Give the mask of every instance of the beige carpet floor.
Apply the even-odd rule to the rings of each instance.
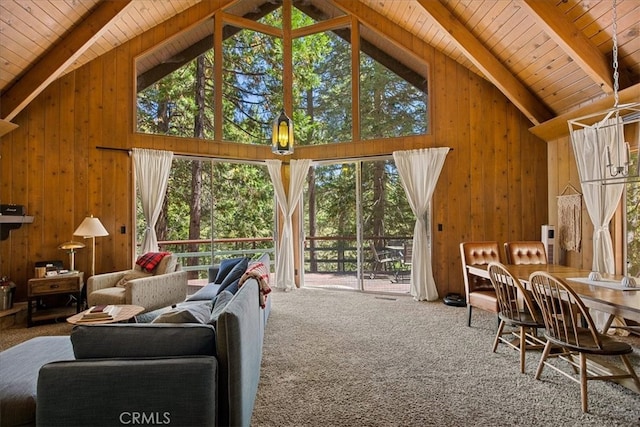
[[[517,351],[502,347],[492,354],[491,346],[496,327],[495,315],[475,310],[471,329],[466,326],[466,309],[446,306],[440,302],[417,302],[406,296],[385,296],[352,292],[305,288],[290,292],[272,292],[272,311],[266,329],[261,376],[252,423],[254,427],[281,426],[615,426],[640,426],[640,395],[611,382],[589,382],[589,414],[581,413],[579,386],[546,368],[540,381],[532,378],[540,353],[531,353],[527,361],[527,373],[519,374]],[[72,325],[61,322],[30,327],[17,327],[0,331],[0,349],[4,349],[37,335],[69,335]],[[633,365],[640,371],[640,349],[636,348],[632,358]]]
[[[609,382],[589,382],[589,414],[581,413],[579,385],[548,369],[543,372],[542,381],[532,378],[541,353],[530,353],[525,374],[519,373],[518,352],[501,346],[495,354],[490,351],[497,324],[495,315],[475,310],[471,328],[466,326],[466,309],[447,306],[440,302],[416,302],[410,297],[391,297],[353,292],[319,290],[304,288],[289,292],[273,292],[271,313],[266,330],[261,378],[252,423],[256,427],[277,426],[640,426],[640,395]],[[636,349],[633,358],[634,367],[640,372],[640,352]]]

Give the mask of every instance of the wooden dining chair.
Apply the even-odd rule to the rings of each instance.
[[[618,341],[609,336],[599,333],[584,303],[566,282],[545,272],[535,272],[530,275],[529,280],[534,297],[541,310],[545,326],[545,336],[547,341],[535,375],[536,380],[540,378],[544,367],[547,366],[581,385],[581,403],[583,412],[588,412],[587,381],[592,380],[616,380],[628,378],[632,379],[636,387],[640,390],[640,381],[627,356],[633,352],[633,348],[629,344]],[[619,356],[627,370],[618,369],[609,375],[604,375],[602,371],[597,372],[589,369],[587,362],[587,355],[608,356]],[[574,373],[579,373],[579,379],[550,363],[548,359],[558,357],[568,362],[572,366]],[[553,345],[561,348],[562,352],[550,352]],[[573,357],[578,354],[578,361]]]
[[[548,264],[547,256],[544,244],[540,241],[512,241],[504,243],[504,246],[506,258],[506,264]]]
[[[538,334],[538,329],[544,329],[542,317],[533,301],[533,297],[516,277],[502,264],[498,262],[491,262],[487,267],[490,279],[495,289],[499,307],[499,315],[500,323],[494,341],[492,350],[495,354],[499,343],[503,343],[520,352],[520,372],[525,373],[525,357],[527,349],[542,349],[546,343]],[[514,336],[518,339],[517,343],[511,342],[514,340],[509,336]],[[505,330],[505,325],[518,330]]]
[[[491,262],[495,261],[500,262],[500,255],[498,243],[495,241],[485,241],[481,242],[463,242],[460,244],[461,260],[465,290],[466,301],[468,312],[467,325],[471,326],[472,307],[474,307],[497,314],[499,311],[496,293],[490,280],[469,273],[466,265],[487,265]]]

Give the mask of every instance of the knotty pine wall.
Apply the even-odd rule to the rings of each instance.
[[[0,139],[0,203],[23,204],[35,221],[11,232],[9,238],[0,242],[0,273],[9,277],[18,284],[17,301],[26,299],[26,281],[33,276],[34,262],[49,259],[68,259],[67,254],[57,249],[58,244],[71,239],[73,232],[87,214],[99,217],[109,232],[109,236],[96,238],[96,272],[100,273],[130,268],[134,257],[134,190],[131,158],[126,152],[100,149],[95,147],[128,148],[134,147],[172,150],[177,153],[234,159],[262,159],[272,157],[269,148],[202,140],[135,134],[133,117],[134,57],[214,11],[215,7],[209,2],[204,2],[57,80],[15,118],[18,129]],[[446,146],[453,148],[447,158],[433,198],[433,272],[440,296],[453,292],[464,293],[458,244],[463,241],[540,239],[540,226],[548,222],[547,145],[528,131],[531,124],[494,86],[410,34],[401,31],[392,29],[396,42],[424,59],[429,67],[431,135],[297,148],[293,158],[332,159],[384,154],[403,149]],[[88,276],[91,260],[90,247],[77,253],[76,266]]]

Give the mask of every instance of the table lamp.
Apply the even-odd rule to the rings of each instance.
[[[71,272],[75,271],[75,254],[77,250],[85,247],[85,244],[75,241],[69,241],[63,243],[58,246],[58,249],[68,251],[70,260],[70,270]]]
[[[92,216],[85,218],[75,231],[74,235],[92,239],[92,253],[91,276],[95,275],[95,237],[108,236],[109,234],[102,224],[99,219]]]

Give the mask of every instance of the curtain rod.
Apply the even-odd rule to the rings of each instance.
[[[131,154],[132,149],[121,148],[117,148],[101,146],[96,146],[95,148],[100,150],[104,150],[119,151],[126,152],[129,154]]]

